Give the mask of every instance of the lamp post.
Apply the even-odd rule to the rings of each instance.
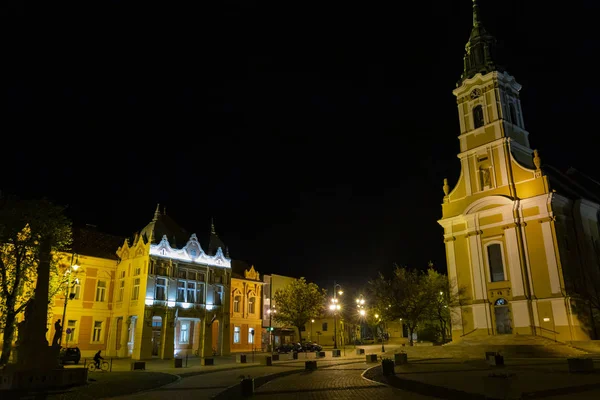
[[[59,344],[62,344],[62,333],[67,331],[63,328],[65,328],[65,324],[66,312],[68,300],[74,298],[75,294],[71,292],[72,285],[71,287],[72,275],[74,271],[76,273],[79,268],[78,254],[75,260],[76,254],[73,252],[70,265],[66,273],[68,274],[67,279],[67,286],[66,286],[64,303],[61,328],[61,333],[59,339]],[[77,284],[77,278],[75,282]]]
[[[269,315],[269,342],[271,349],[272,354],[274,353],[273,340],[273,335],[272,318],[272,314],[276,313],[276,309],[274,308],[270,308],[266,311]]]
[[[311,319],[310,337],[310,341],[312,342],[312,331],[313,325],[315,320],[313,319]]]
[[[338,292],[341,296],[343,292],[340,285],[335,283],[335,280],[334,282],[334,291],[333,295],[332,304],[331,303],[330,308],[334,313],[334,349],[337,349],[337,311],[339,311],[341,307],[338,303],[337,296]],[[337,291],[335,290],[339,288],[339,290]]]
[[[381,350],[383,354],[385,352],[384,341],[383,325],[381,319],[380,319],[378,314],[375,314],[375,317],[378,321],[378,323],[381,329],[380,338],[381,336],[381,344],[382,342]]]

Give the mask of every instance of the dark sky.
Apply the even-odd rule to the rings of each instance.
[[[445,255],[440,226],[443,177],[455,184],[459,174],[457,108],[452,91],[461,73],[464,49],[472,24],[471,0],[395,2],[279,2],[269,1],[160,2],[98,1],[46,5],[45,10],[26,2],[12,0],[8,5],[9,34],[5,38],[3,85],[1,190],[23,196],[45,196],[68,207],[74,222],[96,224],[101,231],[128,236],[149,223],[158,202],[183,226],[202,237],[208,233],[211,217],[234,258],[248,260],[261,272],[305,277],[327,286],[336,282],[358,285],[395,263],[424,267],[430,259],[445,272]],[[596,116],[600,101],[596,59],[599,49],[597,29],[598,1],[558,3],[511,0],[480,0],[480,9],[487,29],[499,39],[501,62],[521,84],[525,122],[533,148],[538,147],[542,160],[563,166],[573,165],[597,177],[597,149],[592,140],[598,133]]]

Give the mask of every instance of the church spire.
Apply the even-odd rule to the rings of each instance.
[[[493,71],[502,71],[502,68],[496,64],[495,59],[496,41],[494,37],[487,32],[482,23],[480,10],[478,5],[477,0],[473,0],[472,12],[473,14],[473,25],[469,39],[465,47],[464,66],[463,72],[457,86],[460,86],[465,79],[473,78],[477,73],[486,74]]]
[[[160,204],[157,204],[157,206],[154,214],[153,221],[154,222],[156,222],[158,219],[160,215]]]
[[[211,234],[216,234],[216,232],[214,224],[214,218],[211,217]]]

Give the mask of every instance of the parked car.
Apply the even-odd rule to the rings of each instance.
[[[322,346],[316,343],[312,342],[304,342],[302,347],[302,351],[309,352],[323,351],[322,350]]]
[[[79,348],[77,347],[71,347],[67,348],[61,348],[61,350],[59,356],[61,363],[72,362],[77,365],[79,362],[81,358],[81,353]]]

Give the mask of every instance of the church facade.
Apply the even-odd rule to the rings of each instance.
[[[473,26],[464,57],[464,71],[453,93],[457,100],[460,129],[459,135],[461,174],[452,187],[446,178],[443,185],[442,217],[438,222],[443,227],[449,278],[453,291],[463,290],[461,305],[453,310],[453,341],[466,337],[497,335],[537,335],[564,342],[596,338],[598,324],[589,308],[577,306],[585,285],[600,274],[600,254],[598,245],[600,200],[593,190],[581,190],[574,177],[542,164],[539,152],[531,147],[519,96],[521,86],[514,77],[496,63],[495,40],[485,29],[480,19],[478,5],[473,3]]]

